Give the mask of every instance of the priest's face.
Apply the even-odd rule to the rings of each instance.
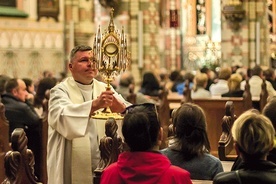
[[[94,77],[97,75],[98,71],[96,68],[96,65],[93,59],[93,56],[92,51],[78,51],[72,59],[70,63],[69,64],[69,69],[71,72],[73,77],[76,81],[81,83],[84,84],[91,84]]]

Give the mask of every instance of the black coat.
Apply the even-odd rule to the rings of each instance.
[[[220,173],[216,175],[213,181],[213,184],[275,184],[276,182],[276,164],[270,161],[260,160],[261,161],[256,161],[248,163],[244,162],[242,168],[236,171],[224,172]],[[240,182],[239,180],[238,178],[240,178]]]
[[[10,134],[11,136],[11,134],[15,128],[22,128],[26,131],[27,130],[32,131],[37,129],[41,123],[40,124],[40,119],[39,117],[32,107],[25,103],[17,99],[13,96],[9,94],[3,94],[1,100],[5,107],[5,115],[9,122]]]
[[[34,155],[35,159],[35,175],[39,178],[37,179],[41,179],[40,172],[41,153],[41,149],[42,139],[41,140],[42,132],[42,125],[41,121],[39,117],[33,108],[29,105],[19,100],[10,94],[4,94],[1,96],[1,100],[5,107],[5,115],[9,123],[9,133],[11,137],[11,134],[15,128],[23,128],[25,131],[26,135],[28,139],[28,148],[31,149]]]

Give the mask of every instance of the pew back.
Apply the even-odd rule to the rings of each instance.
[[[5,177],[4,158],[7,151],[11,150],[9,143],[9,125],[7,120],[5,116],[5,108],[3,104],[1,102],[0,104],[0,133],[1,131],[0,138],[0,182],[2,182],[5,178]]]

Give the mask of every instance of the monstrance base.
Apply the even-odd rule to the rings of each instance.
[[[102,111],[103,112],[97,112],[93,115],[90,117],[94,119],[98,119],[107,120],[109,118],[114,118],[116,120],[122,120],[123,118],[123,116],[119,113],[106,112]]]

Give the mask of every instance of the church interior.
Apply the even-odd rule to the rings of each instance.
[[[135,0],[114,0],[110,1],[102,0],[0,0],[0,52],[2,65],[0,73],[17,77],[24,77],[39,78],[42,72],[46,70],[52,71],[55,77],[60,77],[61,73],[68,73],[67,65],[69,52],[76,45],[85,44],[93,46],[93,39],[99,27],[103,30],[107,28],[110,17],[110,10],[112,6],[115,10],[114,17],[115,28],[119,30],[123,28],[127,36],[129,49],[131,56],[131,64],[128,69],[140,80],[143,72],[150,70],[159,70],[164,67],[169,71],[184,69],[190,71],[197,70],[203,66],[217,67],[238,65],[250,68],[256,64],[273,68],[276,50],[275,43],[276,22],[275,24],[276,6],[273,0],[262,1],[240,0],[159,0],[155,1],[147,0],[143,1]]]
[[[125,34],[124,45],[127,49],[127,62],[126,72],[130,72],[134,76],[136,88],[135,93],[143,82],[143,75],[149,71],[160,77],[165,72],[167,77],[175,71],[182,71],[195,74],[203,68],[208,68],[218,75],[222,68],[243,68],[245,72],[259,65],[264,69],[276,69],[276,0],[270,0],[0,0],[0,74],[14,78],[30,78],[35,82],[43,78],[48,72],[59,81],[71,75],[68,67],[70,51],[77,45],[89,45],[94,49],[99,35],[104,35],[110,27],[110,22],[114,23],[116,34],[121,35]],[[206,114],[206,122],[213,122],[207,125],[207,130],[217,130],[216,132],[208,135],[211,147],[210,153],[221,160],[225,171],[230,170],[237,155],[234,149],[231,131],[235,118],[256,105],[258,110],[263,110],[271,94],[267,91],[264,81],[260,90],[261,95],[256,97],[251,96],[248,80],[244,82],[242,98],[232,98],[192,99],[193,92],[189,87],[189,82],[182,80],[183,85],[180,93],[163,93],[152,98],[159,108],[160,122],[164,130],[165,141],[161,145],[164,149],[169,143],[171,134],[173,131],[171,125],[171,112],[185,102],[194,103],[202,107]],[[46,146],[41,147],[40,179],[43,183],[47,183],[46,162]],[[42,143],[47,146],[47,117],[48,109],[43,106],[42,119]],[[0,103],[0,131],[7,131],[4,113],[5,108]],[[115,79],[109,80],[113,87],[120,83]],[[212,180],[204,181],[193,180],[194,183],[212,183]],[[10,149],[0,144],[1,153]],[[1,154],[0,169],[3,169],[4,162]],[[23,132],[17,132],[19,137],[24,137]],[[132,103],[133,95],[126,99]],[[0,173],[1,183],[5,177]],[[111,76],[117,78],[118,73]],[[133,94],[133,88],[128,90]],[[94,183],[100,182],[95,179]]]

